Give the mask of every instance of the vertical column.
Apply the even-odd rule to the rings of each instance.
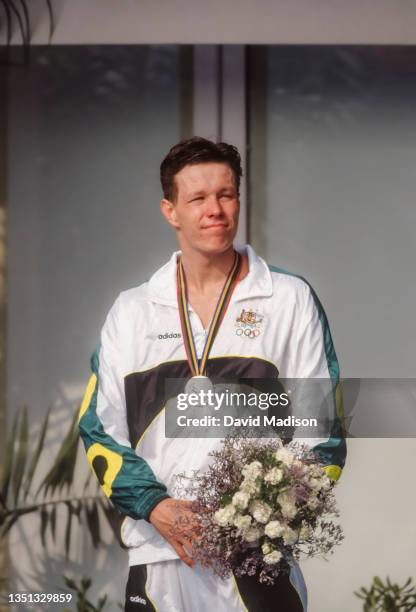
[[[246,80],[246,54],[244,45],[224,45],[222,49],[222,68],[221,72],[222,86],[221,107],[220,111],[221,139],[236,146],[241,154],[243,173],[240,190],[240,219],[236,242],[241,243],[247,242],[248,237],[247,206],[247,135]]]
[[[194,86],[193,131],[195,135],[207,138],[216,141],[220,138],[220,82],[219,78],[220,68],[220,49],[218,45],[196,45],[194,49]]]
[[[9,52],[7,48],[3,48],[1,52],[0,81],[0,480],[2,475],[2,469],[5,464],[5,452],[7,433],[6,408],[6,336],[7,322],[6,315],[7,311],[6,306],[6,235],[7,186],[6,182],[7,178],[7,97],[7,78],[8,70],[7,66]],[[8,559],[7,538],[2,538],[0,542],[0,573],[2,592],[8,592]],[[6,608],[0,604],[0,612]]]
[[[194,89],[193,130],[194,134],[218,141],[222,140],[236,145],[242,157],[243,175],[240,191],[240,201],[241,205],[240,222],[236,242],[241,243],[247,241],[247,232],[246,137],[246,122],[245,47],[241,45],[196,45],[194,49]]]

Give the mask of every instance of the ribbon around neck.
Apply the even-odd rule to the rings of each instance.
[[[241,255],[236,251],[233,264],[226,278],[214,311],[210,324],[202,355],[198,361],[196,348],[189,316],[187,286],[185,274],[183,267],[182,261],[180,258],[177,265],[177,293],[179,313],[185,349],[189,366],[193,376],[204,376],[205,369],[209,354],[222,321],[224,317],[233,292],[237,283],[241,265]]]

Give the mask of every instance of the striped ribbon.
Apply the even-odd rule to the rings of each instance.
[[[228,274],[216,305],[207,336],[202,355],[198,361],[196,348],[189,317],[188,304],[188,297],[186,279],[181,259],[178,261],[177,270],[177,292],[179,313],[186,354],[191,372],[193,376],[203,376],[204,374],[208,357],[218,331],[227,309],[233,291],[237,283],[240,270],[241,260],[240,254],[236,252],[234,262]]]

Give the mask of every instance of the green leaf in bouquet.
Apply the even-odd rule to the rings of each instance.
[[[49,417],[51,408],[49,407],[45,416],[38,439],[37,443],[36,448],[33,454],[29,469],[28,470],[24,488],[24,499],[26,500],[32,482],[39,459],[44,447],[44,443],[48,425],[49,421]]]
[[[221,497],[220,506],[223,507],[231,503],[233,498],[234,492],[230,492],[225,494]]]
[[[18,439],[18,449],[16,454],[15,465],[12,477],[12,482],[14,493],[14,503],[17,504],[19,498],[20,490],[22,482],[27,459],[28,449],[28,418],[27,409],[26,405],[23,409],[20,424],[20,431]]]

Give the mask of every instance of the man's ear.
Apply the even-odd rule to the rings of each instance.
[[[170,225],[178,230],[179,226],[177,219],[176,209],[175,204],[168,200],[163,198],[160,203],[160,209],[162,214]]]

